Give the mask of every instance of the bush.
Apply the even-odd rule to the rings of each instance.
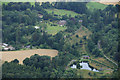
[[[76,35],[77,38],[80,36]]]
[[[12,61],[10,62],[17,63],[18,65],[19,61],[19,60],[15,59]]]

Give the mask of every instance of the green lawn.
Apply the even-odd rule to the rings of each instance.
[[[74,17],[77,15],[81,15],[72,11],[61,9],[45,9],[49,14],[53,14],[51,13],[54,12],[54,14],[61,15],[59,16],[66,15],[67,13],[68,17],[70,14],[73,18]]]
[[[49,34],[55,35],[56,34],[60,31],[62,31],[66,29],[67,29],[67,27],[59,26],[60,25],[54,26],[49,25],[51,24],[47,24],[47,29],[46,30],[48,33]]]
[[[96,2],[90,2],[88,3],[87,4],[87,8],[91,10],[96,9],[101,9],[102,10],[106,8],[107,6],[107,5]]]

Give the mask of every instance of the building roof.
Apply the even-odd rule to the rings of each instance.
[[[37,26],[35,26],[35,29],[39,29],[39,27]]]
[[[86,55],[84,56],[82,57],[90,57]]]
[[[42,14],[38,14],[38,15],[41,19],[43,16]]]
[[[62,26],[66,24],[66,21],[65,20],[61,20],[57,23]]]

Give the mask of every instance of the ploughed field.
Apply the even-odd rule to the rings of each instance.
[[[23,60],[28,57],[29,59],[30,57],[31,56],[35,54],[37,54],[41,56],[48,56],[53,57],[57,56],[58,52],[57,50],[47,49],[32,49],[34,50],[29,50],[15,51],[4,51],[0,53],[1,55],[2,53],[2,60],[3,62],[6,61],[10,62],[11,61],[15,59],[18,59],[19,60],[19,64],[23,64]]]

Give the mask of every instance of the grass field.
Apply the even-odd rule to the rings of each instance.
[[[103,76],[108,75],[110,75],[106,73],[109,72],[110,74],[110,71],[106,71],[102,72],[104,71],[99,72],[95,72],[87,70],[83,70],[77,69],[77,76],[81,76],[83,78],[101,78]]]
[[[2,56],[2,60],[3,62],[6,61],[10,62],[11,61],[15,59],[18,59],[20,64],[23,64],[23,60],[28,57],[28,58],[33,55],[36,54],[40,55],[41,56],[45,55],[53,57],[57,56],[58,52],[57,50],[47,49],[35,49],[31,50],[27,50],[15,51],[5,51],[1,52]]]
[[[88,3],[87,4],[87,8],[91,10],[96,9],[101,9],[102,10],[106,8],[107,6],[107,5],[96,2],[90,2]]]
[[[115,66],[115,65],[103,58],[99,57],[100,58],[95,58],[91,56],[91,59],[90,64],[94,67],[98,69],[103,68],[104,69],[108,69],[116,67]]]
[[[49,24],[47,24],[47,30],[46,30],[48,33],[49,34],[55,35],[56,34],[60,31],[62,31],[68,28],[65,26],[64,27],[62,26],[56,25],[58,26],[52,26]]]
[[[73,17],[77,16],[75,15],[79,15],[79,14],[72,11],[60,9],[59,10],[57,9],[45,9],[49,14],[53,14],[51,13],[54,12],[54,14],[61,15],[59,16],[66,15],[67,13],[68,17],[70,15]]]

